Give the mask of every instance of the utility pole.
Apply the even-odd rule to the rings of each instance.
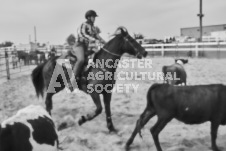
[[[196,15],[199,17],[200,21],[200,36],[199,41],[202,42],[202,32],[203,34],[202,29],[202,19],[204,16],[204,14],[202,14],[202,0],[200,0],[200,13]]]

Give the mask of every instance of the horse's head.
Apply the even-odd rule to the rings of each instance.
[[[120,39],[121,42],[124,42],[119,46],[121,46],[120,51],[122,51],[122,53],[128,53],[128,54],[136,56],[138,58],[146,57],[147,56],[147,52],[145,50],[135,39],[130,36],[126,28],[124,27],[118,27],[115,33],[113,34],[117,37],[116,38]]]

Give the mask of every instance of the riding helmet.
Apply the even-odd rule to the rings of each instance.
[[[97,17],[98,16],[96,12],[93,10],[88,10],[85,15],[85,17],[86,19],[91,16]]]

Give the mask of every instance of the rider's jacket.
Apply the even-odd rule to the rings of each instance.
[[[96,40],[97,38],[98,40],[97,35],[98,34],[100,33],[100,29],[97,27],[96,27],[92,24],[88,22],[84,22],[84,24],[83,22],[79,28],[78,27],[78,32],[77,41],[79,42],[83,42],[87,43],[87,44]]]

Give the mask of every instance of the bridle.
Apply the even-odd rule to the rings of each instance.
[[[130,42],[132,41],[128,39],[131,39],[130,35],[128,33],[124,38],[132,47],[135,51],[136,53],[136,57],[140,55],[140,53],[138,49],[134,46],[133,42]],[[132,40],[133,40],[133,39],[132,38]]]
[[[131,45],[129,46],[133,46],[131,47],[135,50],[136,54],[136,57],[141,54],[140,53],[139,51],[134,45],[131,41],[130,39],[131,39],[130,35],[128,33],[127,35],[123,37],[125,41],[126,41]],[[114,56],[121,57],[121,55],[111,52],[105,48],[103,46],[101,49],[110,54]]]
[[[132,47],[135,51],[136,53],[136,57],[141,54],[140,53],[139,51],[134,45],[131,41],[131,38],[129,34],[125,35],[127,36],[123,36],[124,40],[128,42]],[[121,57],[122,55],[111,52],[105,48],[103,47],[99,48],[101,49],[109,54],[110,54],[117,57]],[[95,64],[96,67],[105,72],[111,72],[107,70],[108,69],[98,67],[98,66],[99,65]]]

